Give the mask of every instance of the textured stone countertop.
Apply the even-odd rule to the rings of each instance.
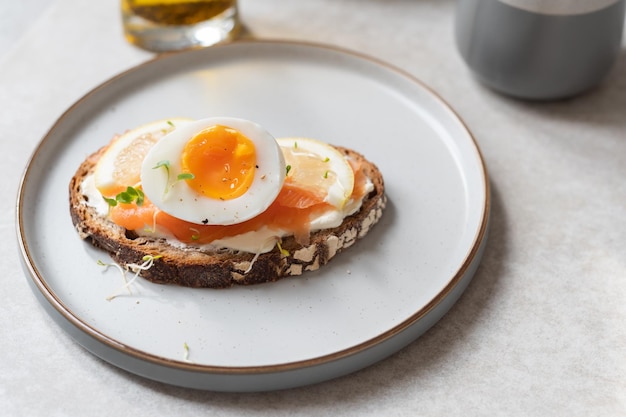
[[[327,415],[382,416],[446,415],[451,416],[626,416],[626,52],[622,51],[612,72],[596,89],[573,99],[550,103],[520,102],[495,93],[476,82],[458,54],[453,37],[455,5],[452,0],[240,0],[241,16],[252,37],[312,41],[335,45],[378,58],[404,70],[426,83],[454,108],[476,137],[489,171],[492,189],[491,228],[483,260],[472,282],[453,308],[425,334],[395,355],[359,372],[317,385],[276,392],[256,393],[219,393],[190,390],[149,381],[113,367],[81,348],[49,318],[31,291],[21,267],[15,228],[15,203],[20,175],[34,149],[55,120],[83,94],[107,79],[154,56],[127,44],[122,36],[117,0],[27,0],[0,4],[0,125],[4,159],[0,167],[0,251],[0,297],[0,414],[10,416],[86,416],[109,415],[152,416],[169,415],[272,416]]]

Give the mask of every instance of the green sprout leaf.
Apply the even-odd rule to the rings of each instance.
[[[174,123],[172,121],[168,120],[166,123],[168,124],[169,128],[162,128],[161,131],[162,134],[165,135],[172,131],[176,127]]]
[[[167,175],[167,185],[164,191],[164,195],[168,193],[171,186],[175,183],[182,180],[190,180],[195,178],[194,174],[190,173],[182,173],[177,176],[176,181],[171,184],[170,177],[170,167],[171,165],[169,160],[162,160],[157,163],[153,168],[154,169],[165,168]]]
[[[141,189],[128,186],[126,190],[117,194],[114,198],[110,198],[103,196],[104,201],[111,207],[115,207],[118,203],[127,204],[132,204],[133,202],[140,206],[144,203],[145,197],[144,193]]]
[[[115,207],[117,204],[117,200],[114,198],[108,198],[104,196],[103,197],[104,201],[111,207]]]
[[[188,229],[192,232],[191,239],[194,241],[196,241],[200,239],[200,232],[198,229],[194,228],[193,228]]]
[[[292,168],[292,166],[290,165],[286,165],[286,172],[285,176],[287,176]]]
[[[182,173],[178,175],[177,178],[178,181],[183,180],[190,180],[195,178],[194,174],[190,173]]]
[[[289,256],[290,254],[288,250],[284,249],[281,245],[280,241],[277,241],[276,244],[278,248],[280,253],[284,256]]]
[[[110,206],[114,206],[118,203],[127,204],[132,204],[133,202],[140,206],[144,203],[145,196],[142,190],[134,187],[128,186],[126,190],[117,194],[114,201],[117,203],[112,205],[112,199],[105,199]]]
[[[125,204],[129,204],[132,203],[133,199],[133,197],[127,192],[121,192],[116,196],[116,200],[121,203]]]
[[[138,206],[142,206],[144,202],[145,198],[145,196],[142,190],[138,189],[137,188],[138,194],[138,195],[136,198],[136,203]]]
[[[170,160],[161,160],[163,161],[159,161],[152,169],[154,169],[165,168],[169,175]]]

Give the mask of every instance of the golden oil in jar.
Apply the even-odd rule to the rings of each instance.
[[[234,39],[238,34],[240,27],[236,0],[121,0],[121,7],[125,36],[129,42],[148,50],[159,52],[209,46],[226,41]]]

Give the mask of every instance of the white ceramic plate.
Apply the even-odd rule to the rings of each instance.
[[[353,372],[396,352],[427,330],[450,308],[468,284],[481,257],[488,224],[489,190],[485,167],[474,139],[456,115],[438,96],[409,75],[371,58],[326,46],[285,42],[245,42],[162,57],[130,70],[98,86],[64,113],[41,141],[24,174],[18,198],[18,237],[26,270],[36,295],[61,327],[95,355],[130,372],[170,384],[219,391],[271,390],[310,384]],[[276,136],[308,136],[356,149],[377,164],[384,175],[389,203],[380,223],[366,237],[319,271],[275,283],[221,290],[177,288],[137,280],[128,293],[109,301],[105,300],[123,286],[119,272],[99,266],[97,260],[110,261],[105,254],[79,239],[72,226],[68,209],[68,183],[83,158],[108,142],[112,135],[153,120],[177,117],[233,116],[247,118],[263,125]]]

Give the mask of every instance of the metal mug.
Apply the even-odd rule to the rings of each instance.
[[[583,92],[594,86],[607,75],[619,55],[624,21],[625,0],[458,0],[455,21],[455,33],[458,50],[467,64],[478,79],[495,90],[521,99],[549,100],[570,97]]]

